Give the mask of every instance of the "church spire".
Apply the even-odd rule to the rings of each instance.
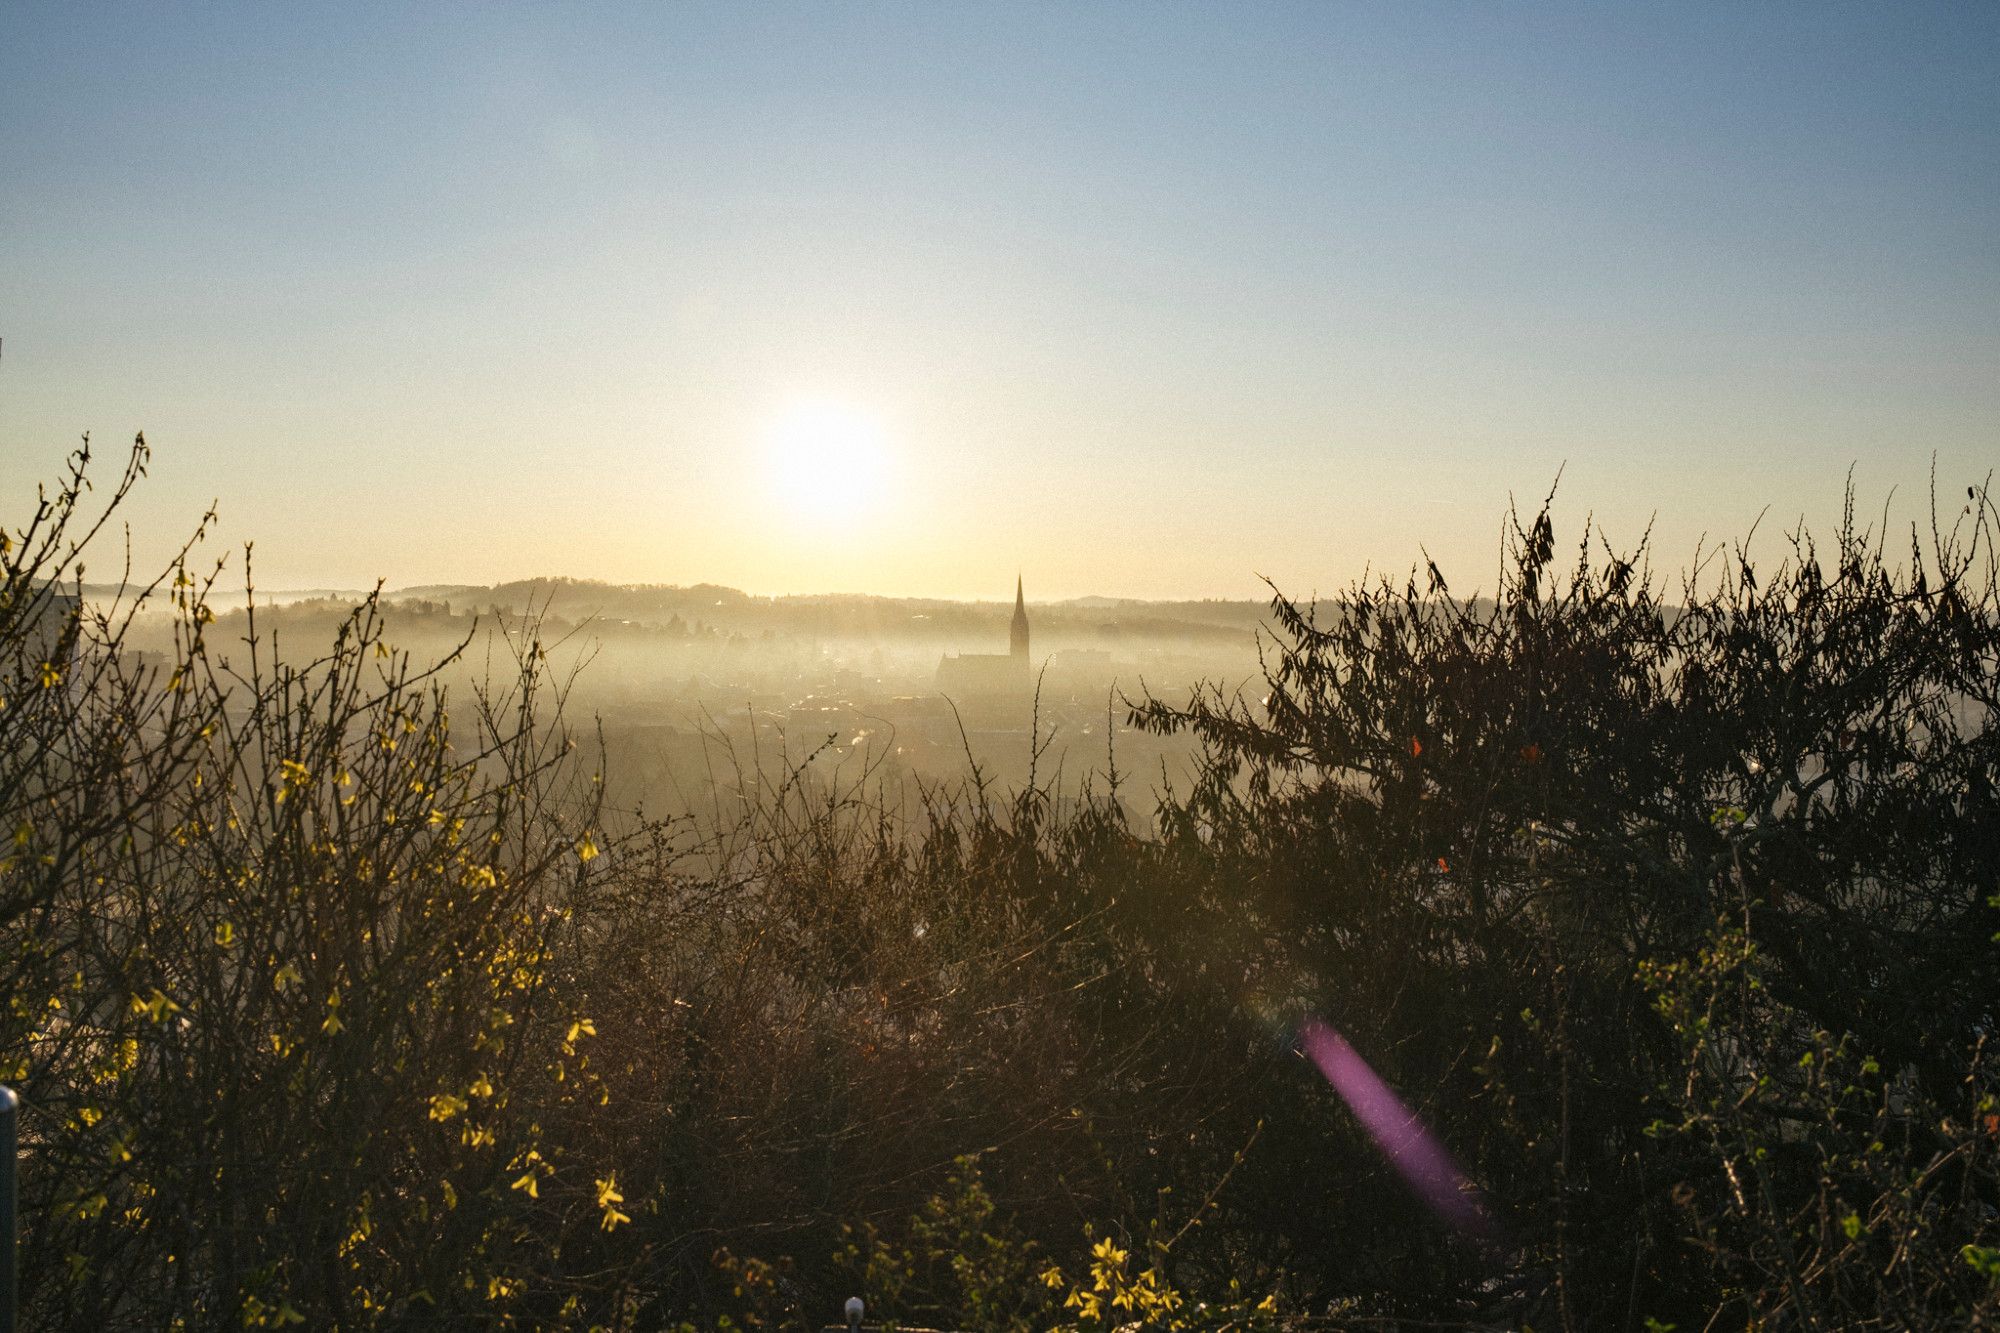
[[[1021,576],[1017,571],[1017,586],[1016,605],[1010,631],[1010,654],[1025,663],[1029,655],[1029,626],[1025,603]]]

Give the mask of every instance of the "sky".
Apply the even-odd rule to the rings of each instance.
[[[1621,545],[1651,527],[1658,566],[1682,565],[1701,541],[1834,523],[1850,470],[1864,510],[1922,511],[1933,463],[1946,497],[2000,463],[2000,6],[1785,4],[301,4],[11,3],[0,14],[0,521],[17,526],[84,430],[111,454],[144,429],[156,460],[130,515],[139,562],[158,559],[217,501],[219,551],[254,539],[257,581],[268,589],[573,577],[799,592],[1005,597],[1020,571],[1031,596],[1247,597],[1336,591],[1367,568],[1401,573],[1426,550],[1461,589],[1492,584],[1508,497],[1534,506],[1555,480],[1564,539],[1592,514]]]

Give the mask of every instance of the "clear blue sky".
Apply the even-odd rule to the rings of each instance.
[[[1035,594],[1259,595],[1255,573],[1328,592],[1368,564],[1402,570],[1425,544],[1462,586],[1489,580],[1507,493],[1537,497],[1566,463],[1561,515],[1634,537],[1652,516],[1668,563],[1756,518],[1831,520],[1850,463],[1867,502],[1922,492],[1934,451],[1943,483],[1962,486],[2000,461],[2000,5],[1091,4],[507,5],[15,4],[0,12],[0,467],[10,524],[82,429],[111,445],[145,428],[159,462],[137,517],[143,557],[219,498],[227,539],[254,538],[268,586],[501,579],[539,573],[802,590],[1003,595],[1019,566]],[[803,403],[830,404],[884,461],[878,486],[814,509],[775,436]]]

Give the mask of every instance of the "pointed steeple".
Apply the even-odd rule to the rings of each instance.
[[[1017,586],[1016,605],[1010,631],[1010,654],[1025,663],[1029,655],[1029,627],[1021,577],[1017,571]]]

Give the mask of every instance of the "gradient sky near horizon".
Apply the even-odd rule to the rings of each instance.
[[[253,539],[266,588],[495,581],[542,574],[807,592],[1006,596],[1018,568],[1033,595],[1261,596],[1260,574],[1301,595],[1432,554],[1462,590],[1490,584],[1508,494],[1533,505],[1562,468],[1559,519],[1592,513],[1623,541],[1653,523],[1658,565],[1683,561],[1698,539],[1835,519],[1850,465],[1864,507],[1922,502],[1934,454],[1946,498],[2000,462],[2000,5],[1090,4],[16,4],[0,17],[0,520],[14,526],[84,429],[110,451],[145,429],[156,467],[131,515],[144,564],[218,499],[225,543]],[[819,441],[855,468],[814,464]]]

